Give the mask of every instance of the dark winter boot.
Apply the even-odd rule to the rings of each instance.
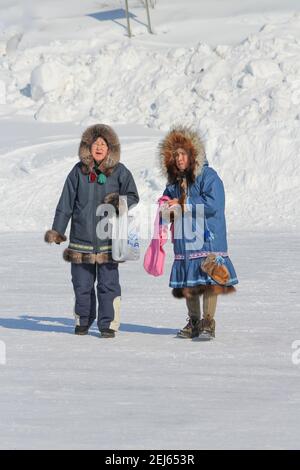
[[[107,328],[108,329],[101,329],[100,332],[100,337],[105,338],[114,338],[115,336],[115,331],[111,329]]]
[[[198,336],[200,331],[201,320],[197,318],[189,317],[188,316],[188,321],[187,325],[177,332],[177,337],[190,339]]]
[[[215,338],[215,320],[213,319],[205,319],[205,318],[201,320],[200,332],[199,335],[198,340],[204,340],[202,341],[209,340],[213,340],[211,339]]]
[[[86,335],[88,334],[89,326],[76,326],[75,329],[75,335]]]

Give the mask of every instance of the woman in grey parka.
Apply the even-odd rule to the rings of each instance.
[[[79,149],[80,161],[73,167],[66,180],[56,210],[52,230],[48,230],[45,235],[45,241],[49,243],[54,242],[58,244],[66,240],[65,233],[69,221],[71,218],[70,240],[68,248],[64,251],[63,256],[65,260],[71,262],[72,281],[75,294],[75,307],[74,312],[76,321],[75,334],[85,335],[96,318],[96,309],[95,280],[97,279],[98,313],[98,327],[102,337],[114,337],[120,323],[120,304],[121,288],[119,282],[118,264],[112,260],[112,245],[110,227],[108,223],[106,230],[99,233],[99,223],[104,220],[106,214],[101,209],[101,204],[112,204],[118,215],[119,205],[119,195],[127,196],[128,209],[139,202],[138,192],[132,174],[120,161],[120,143],[117,135],[111,127],[103,124],[98,124],[90,127],[83,133]]]

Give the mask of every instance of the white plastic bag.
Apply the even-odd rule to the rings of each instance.
[[[119,216],[114,215],[111,219],[112,227],[112,257],[114,261],[121,262],[132,260],[138,260],[140,257],[140,248],[138,231],[135,218],[131,210],[128,211],[127,200],[127,196],[120,196],[120,210]]]

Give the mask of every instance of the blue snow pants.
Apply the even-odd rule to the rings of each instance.
[[[85,326],[91,326],[96,318],[97,305],[95,287],[95,282],[97,279],[98,317],[97,322],[99,330],[110,328],[116,331],[119,329],[120,321],[120,310],[121,288],[119,282],[119,278],[118,263],[88,264],[79,264],[71,263],[71,270],[72,280],[75,296],[75,307],[74,312],[76,321],[76,325]]]

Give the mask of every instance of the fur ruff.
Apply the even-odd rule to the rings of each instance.
[[[190,182],[194,182],[197,175],[201,173],[205,159],[205,152],[204,143],[197,132],[188,127],[180,126],[176,126],[170,130],[163,140],[159,143],[159,159],[160,167],[164,176],[166,176],[170,185],[181,179],[182,175],[176,166],[174,153],[179,148],[183,148],[189,156],[190,162],[189,168],[186,170],[185,175],[189,183]]]
[[[79,148],[79,157],[82,164],[82,172],[85,174],[89,174],[94,165],[91,149],[92,144],[101,136],[107,143],[109,150],[108,156],[104,160],[99,166],[99,170],[107,176],[111,174],[114,168],[120,160],[120,144],[118,136],[110,126],[103,124],[97,124],[87,128],[84,132],[82,136]]]

